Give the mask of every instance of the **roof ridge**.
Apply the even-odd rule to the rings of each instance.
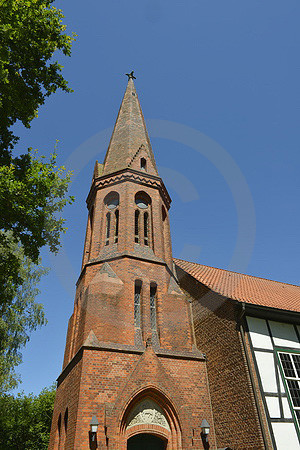
[[[192,264],[196,264],[196,265],[210,268],[218,270],[225,272],[232,273],[239,275],[242,275],[248,277],[255,278],[259,279],[273,282],[290,286],[292,286],[300,288],[300,285],[293,284],[267,278],[259,277],[260,276],[251,275],[234,271],[231,271],[227,269],[224,269],[207,265],[202,264],[188,261],[178,258],[173,258],[173,260],[183,261],[184,262]]]

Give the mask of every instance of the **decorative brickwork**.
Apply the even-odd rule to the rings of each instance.
[[[205,448],[201,435],[201,423],[204,418],[212,425],[209,440],[211,450],[217,449],[208,382],[205,357],[196,347],[189,300],[180,288],[173,270],[173,264],[168,211],[171,201],[163,182],[159,177],[143,117],[132,80],[130,78],[103,166],[96,163],[91,189],[87,202],[89,213],[81,274],[78,280],[73,314],[69,322],[63,370],[59,377],[49,449],[77,449],[96,448],[89,434],[89,423],[95,414],[99,422],[96,445],[102,449],[126,449],[128,440],[136,434],[150,433],[166,441],[168,450]],[[68,419],[67,427],[58,426],[67,410]]]

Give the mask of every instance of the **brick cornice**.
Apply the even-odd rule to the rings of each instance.
[[[58,387],[66,377],[72,370],[80,361],[82,359],[84,350],[103,351],[126,353],[137,354],[141,355],[145,352],[146,348],[129,345],[110,343],[105,343],[101,342],[99,345],[91,346],[83,345],[68,364],[62,371],[57,380]],[[198,350],[190,351],[180,351],[169,349],[157,348],[159,349],[154,349],[156,356],[174,359],[176,359],[206,361],[206,356]]]
[[[112,186],[118,184],[122,182],[128,181],[145,186],[151,187],[159,190],[168,210],[170,207],[171,199],[165,186],[161,178],[159,177],[131,169],[128,168],[114,173],[103,176],[98,177],[94,179],[89,193],[86,201],[88,208],[92,202],[94,197],[97,190],[102,189],[108,186],[108,185]]]
[[[129,252],[125,252],[121,253],[116,254],[118,255],[113,256],[109,256],[102,258],[97,258],[86,263],[84,265],[82,268],[81,272],[78,279],[76,283],[76,287],[78,284],[85,272],[87,267],[99,264],[100,265],[101,265],[106,262],[108,262],[119,259],[127,258],[134,259],[139,261],[143,261],[163,266],[165,266],[166,270],[170,273],[171,276],[174,276],[170,269],[165,261],[157,259],[152,259],[145,257],[138,256]]]

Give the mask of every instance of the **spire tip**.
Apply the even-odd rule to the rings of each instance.
[[[128,82],[131,78],[132,80],[135,79],[137,78],[134,76],[134,71],[132,71],[129,73],[124,74],[128,77]]]

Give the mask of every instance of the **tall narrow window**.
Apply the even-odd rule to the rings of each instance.
[[[145,171],[147,170],[147,163],[145,158],[141,158],[140,162],[141,164],[141,169]]]
[[[119,210],[116,210],[115,213],[115,233],[114,242],[117,243],[118,241],[119,225]]]
[[[106,216],[106,238],[105,245],[109,245],[110,231],[111,214],[109,213],[107,213]]]
[[[89,247],[88,251],[90,257],[91,255],[92,242],[93,234],[93,229],[94,213],[94,207],[92,207],[90,211],[89,217],[90,225],[90,238]]]
[[[157,290],[157,286],[155,283],[151,283],[150,288],[150,318],[151,328],[152,330],[156,330],[157,326],[156,321],[156,302]]]
[[[109,212],[106,213],[106,219],[105,240],[105,245],[109,245],[109,244],[118,242],[119,228],[119,195],[117,192],[113,191],[108,193],[104,199],[104,203]],[[109,238],[112,237],[112,239]]]
[[[149,235],[149,217],[147,212],[145,212],[144,215],[144,245],[148,246],[149,244],[148,233]]]
[[[153,241],[151,232],[151,199],[147,193],[140,191],[135,196],[135,203],[138,208],[135,212],[135,221],[136,225],[135,230],[135,242],[139,243],[142,245],[148,246],[152,245]],[[140,223],[140,229],[138,228]]]
[[[64,422],[65,434],[67,433],[68,419],[68,409],[67,407],[64,415]]]
[[[138,243],[139,243],[139,212],[137,209],[135,212],[135,242]]]
[[[136,280],[135,282],[134,301],[134,323],[135,327],[139,327],[140,329],[141,317],[141,293],[142,283],[140,280]]]

